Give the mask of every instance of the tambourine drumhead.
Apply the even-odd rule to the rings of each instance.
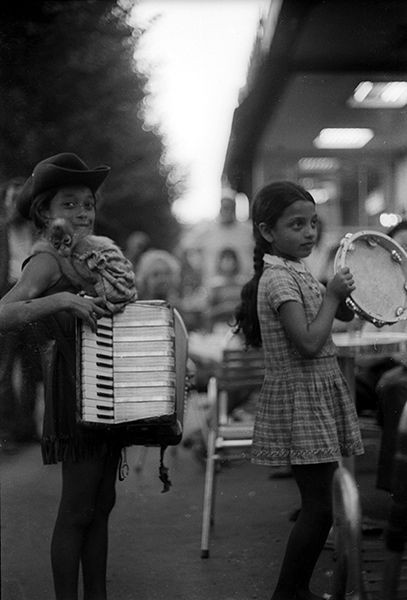
[[[392,324],[403,319],[407,319],[407,293],[406,289],[407,269],[407,253],[400,245],[387,235],[374,231],[362,231],[354,234],[347,234],[342,240],[336,255],[334,268],[335,272],[342,267],[348,266],[354,278],[356,288],[348,299],[348,304],[357,314],[379,326],[386,324]]]

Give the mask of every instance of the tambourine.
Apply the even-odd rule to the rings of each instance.
[[[359,316],[379,327],[387,324],[390,325],[407,318],[407,252],[396,242],[388,236],[376,231],[361,231],[353,234],[349,233],[344,236],[335,257],[334,268],[335,272],[344,267],[348,267],[352,273],[356,287],[346,299],[347,305]]]

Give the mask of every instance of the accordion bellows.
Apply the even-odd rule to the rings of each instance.
[[[180,341],[181,353],[177,351],[176,321],[179,317],[169,305],[162,301],[137,301],[127,305],[123,312],[99,319],[97,323],[97,330],[94,334],[89,327],[83,324],[79,326],[77,360],[80,373],[78,380],[80,403],[81,421],[85,423],[103,423],[108,425],[133,422],[158,417],[173,415],[177,409],[177,394],[184,394],[186,351],[186,332]]]

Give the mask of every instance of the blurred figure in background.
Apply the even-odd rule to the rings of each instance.
[[[377,487],[387,491],[391,491],[391,483],[392,467],[396,444],[398,423],[407,398],[407,357],[395,357],[379,355],[375,358],[358,357],[356,364],[355,377],[356,389],[356,408],[359,416],[365,414],[372,413],[377,416],[377,420],[382,429],[382,434],[377,475]],[[363,332],[372,332],[380,336],[380,332],[389,333],[407,333],[407,321],[402,320],[390,326],[384,326],[379,330],[370,322],[355,318],[351,327],[357,327]],[[393,239],[407,251],[407,220],[403,220],[385,233]],[[339,246],[339,242],[330,249],[328,257],[325,277],[330,278],[333,274],[333,263]]]
[[[40,360],[32,332],[29,326],[20,331],[0,335],[0,444],[3,452],[15,452],[19,443],[36,440],[39,436],[35,419],[36,401],[39,394],[38,385],[41,380],[41,371]],[[5,182],[0,191],[0,218],[2,225],[2,255],[1,297],[5,294],[19,278],[23,261],[30,253],[34,240],[34,230],[31,223],[22,218],[16,208],[16,200],[24,182],[24,178],[15,178]]]
[[[20,276],[21,268],[23,262],[31,250],[34,239],[34,230],[30,222],[26,221],[19,213],[16,208],[16,199],[23,186],[24,178],[13,178],[4,184],[0,190],[1,198],[1,215],[2,219],[6,225],[7,249],[8,257],[7,267],[6,289],[1,290],[3,294],[10,289]]]
[[[217,274],[208,282],[208,329],[211,331],[217,326],[223,327],[228,330],[233,323],[236,309],[240,302],[240,296],[242,288],[246,280],[241,274],[240,262],[236,251],[232,248],[224,248],[219,253],[217,269]]]
[[[399,421],[407,399],[407,356],[403,355],[395,360],[390,358],[387,368],[380,373],[374,380],[372,374],[372,381],[377,382],[375,389],[378,407],[378,421],[382,429],[381,444],[379,454],[377,477],[377,488],[392,492],[391,485]],[[407,251],[407,220],[403,220],[386,233]],[[407,320],[402,320],[389,327],[391,332],[407,333]]]
[[[181,269],[179,261],[171,254],[165,250],[151,249],[144,252],[139,260],[136,272],[136,283],[139,294],[138,300],[157,299],[165,300],[173,306],[178,308],[180,304],[180,281]]]
[[[137,269],[137,266],[141,256],[151,245],[151,240],[147,233],[140,231],[133,231],[127,238],[125,244],[124,250],[124,254],[132,263],[134,271]]]
[[[208,293],[206,288],[203,284],[203,275],[202,254],[199,249],[191,248],[186,248],[180,252],[181,276],[181,291],[183,314],[186,327],[190,331],[196,331],[202,329],[205,324],[205,318],[208,302]]]
[[[209,223],[195,225],[184,237],[180,246],[181,254],[187,249],[194,249],[201,256],[202,284],[207,289],[210,282],[216,274],[220,254],[224,248],[230,248],[235,251],[239,261],[242,276],[246,279],[251,275],[252,267],[251,255],[253,251],[252,230],[250,222],[240,222],[236,216],[236,200],[230,190],[221,197],[219,213],[216,219]]]

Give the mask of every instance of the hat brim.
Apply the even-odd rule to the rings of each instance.
[[[52,189],[68,186],[82,185],[90,188],[93,193],[97,191],[108,175],[110,171],[110,167],[103,165],[87,170],[76,170],[47,163],[38,165],[33,173],[26,181],[19,195],[17,202],[17,206],[21,215],[26,218],[30,218],[30,211],[32,203],[35,197],[42,193]]]

